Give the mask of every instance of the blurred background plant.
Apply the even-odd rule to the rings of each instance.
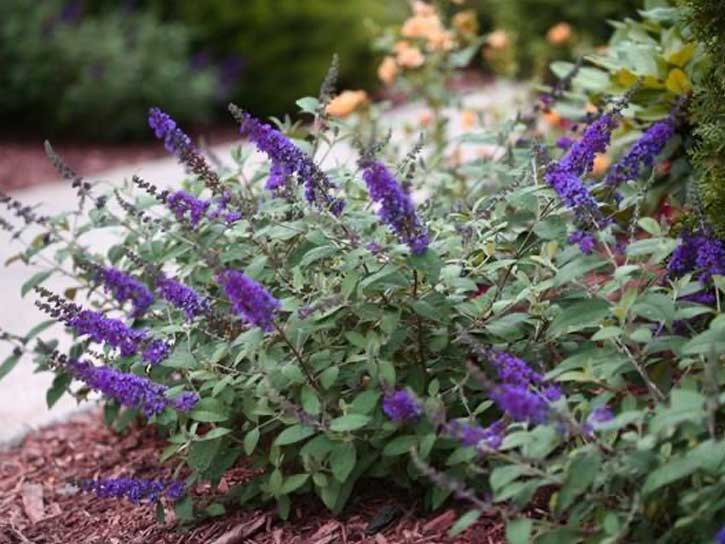
[[[144,113],[148,103],[160,103],[180,121],[194,124],[223,118],[219,104],[233,99],[258,115],[284,115],[296,97],[314,94],[334,52],[341,57],[340,87],[375,90],[375,68],[382,59],[381,52],[399,57],[427,98],[439,102],[445,97],[445,87],[429,85],[432,75],[466,66],[479,72],[514,77],[546,78],[548,62],[559,59],[570,60],[593,45],[602,44],[611,31],[606,18],[634,13],[640,2],[633,0],[580,1],[552,0],[478,0],[433,2],[429,8],[434,16],[419,14],[410,19],[411,2],[372,0],[340,3],[332,0],[235,1],[145,0],[51,0],[41,3],[6,0],[0,7],[0,57],[2,61],[0,113],[4,126],[49,136],[72,134],[75,138],[102,137],[115,140],[145,135]],[[407,17],[406,41],[416,46],[393,52]],[[423,67],[416,71],[416,47],[427,58]],[[369,45],[371,26],[380,37],[373,52]],[[390,82],[394,68],[388,59],[382,76]],[[426,45],[425,32],[439,33]]]

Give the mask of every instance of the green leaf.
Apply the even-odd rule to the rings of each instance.
[[[213,440],[193,442],[190,447],[187,462],[189,466],[201,472],[204,471],[210,467],[214,458],[219,451],[223,440]]]
[[[54,404],[58,401],[72,381],[72,378],[69,374],[61,373],[54,378],[52,386],[46,393],[46,400],[48,408],[52,408]]]
[[[608,263],[599,257],[591,255],[579,257],[566,264],[559,270],[554,279],[554,287],[558,287],[574,280],[593,270],[606,266]]]
[[[339,367],[335,366],[331,366],[324,371],[319,375],[320,384],[326,390],[331,388],[334,384],[337,379],[339,372]]]
[[[221,427],[216,427],[208,432],[204,435],[196,439],[199,441],[210,440],[222,437],[232,432],[232,429]]]
[[[495,468],[491,473],[489,480],[492,490],[496,493],[508,484],[515,480],[520,476],[528,473],[527,467],[520,465],[504,465]]]
[[[193,419],[202,422],[218,422],[227,420],[230,417],[224,404],[216,398],[202,398],[195,406],[193,410],[188,415]]]
[[[424,272],[426,281],[432,285],[437,283],[443,263],[439,255],[433,250],[430,248],[422,254],[418,255],[411,255],[409,258],[409,262],[414,269]]]
[[[360,414],[347,414],[333,419],[330,423],[330,430],[337,432],[346,432],[356,430],[362,428],[372,419],[368,416]]]
[[[295,425],[294,426],[287,428],[278,435],[274,442],[274,446],[283,446],[293,444],[305,439],[315,434],[315,429],[309,426]]]
[[[21,298],[23,297],[30,291],[35,287],[39,285],[49,278],[52,274],[52,271],[41,271],[36,273],[32,276],[22,285],[21,290]]]
[[[161,364],[166,367],[184,369],[194,369],[199,368],[195,358],[191,352],[190,352],[186,343],[182,342],[177,346],[169,357],[164,360]]]
[[[508,544],[529,544],[531,532],[533,525],[533,520],[526,518],[517,518],[519,519],[509,520],[506,525],[506,536]]]
[[[175,516],[179,521],[184,522],[188,522],[192,521],[194,517],[193,512],[193,503],[191,497],[185,497],[185,498],[175,503],[174,510]]]
[[[356,449],[353,443],[339,443],[332,449],[329,460],[331,469],[334,477],[339,482],[344,483],[356,465],[357,459],[357,454]]]
[[[610,314],[610,304],[603,300],[599,299],[592,299],[576,303],[564,309],[553,321],[547,333],[551,337],[555,337],[561,334],[579,330],[598,323]]]
[[[406,435],[397,437],[388,442],[383,450],[383,456],[395,456],[404,454],[409,452],[411,448],[418,443],[418,437],[414,435]]]
[[[260,432],[258,427],[256,427],[247,432],[243,440],[243,444],[244,450],[247,455],[251,455],[254,451],[258,443],[260,436]]]
[[[471,510],[459,518],[449,531],[448,534],[450,537],[454,537],[458,535],[464,531],[476,522],[479,518],[482,513],[478,510]]]
[[[321,407],[320,401],[315,391],[309,386],[305,385],[301,391],[301,401],[302,407],[307,414],[316,415],[320,413]]]
[[[295,102],[302,112],[314,114],[320,106],[318,99],[314,97],[308,96],[299,99]]]
[[[351,413],[368,414],[374,410],[380,397],[380,392],[371,390],[366,390],[357,395],[351,404],[350,409]]]
[[[17,364],[21,360],[21,355],[17,354],[12,354],[7,358],[0,365],[0,380],[2,380]]]
[[[293,492],[303,486],[309,478],[309,474],[295,474],[297,475],[292,475],[284,479],[284,482],[280,490],[280,494],[284,494],[285,495]]]
[[[582,455],[577,455],[570,463],[563,486],[559,492],[557,508],[562,512],[569,508],[578,497],[587,491],[589,487],[594,481],[600,469],[601,463],[601,455],[596,450]]]

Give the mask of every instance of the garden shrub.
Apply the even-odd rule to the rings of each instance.
[[[669,145],[693,130],[679,113],[687,93],[668,93],[659,106],[674,115],[650,120],[603,179],[591,176],[595,156],[607,150],[614,132],[629,120],[637,95],[601,92],[600,109],[562,150],[538,139],[532,115],[468,134],[474,141],[499,143],[498,157],[451,165],[420,143],[402,157],[376,128],[386,114],[384,106],[370,105],[361,116],[329,117],[330,78],[318,97],[298,100],[302,113],[314,119],[310,126],[268,125],[233,105],[229,108],[247,141],[233,152],[235,168],[215,171],[170,116],[153,107],[148,116],[151,129],[190,171],[183,187],[161,188],[137,177],[120,190],[83,181],[48,147],[50,158],[79,192],[78,209],[48,218],[10,197],[1,198],[15,218],[1,225],[28,246],[16,259],[43,267],[21,289],[53,318],[25,335],[3,334],[16,350],[0,367],[1,377],[26,354],[57,375],[48,402],[67,392],[83,399],[91,389],[104,394],[106,420],[121,428],[137,417],[159,428],[170,441],[159,461],[183,460],[151,482],[130,478],[82,482],[85,490],[140,501],[175,500],[177,517],[185,522],[242,503],[275,501],[281,517],[288,516],[294,495],[314,492],[331,511],[340,512],[364,478],[426,491],[425,505],[437,509],[452,495],[471,504],[451,531],[460,532],[484,512],[503,515],[510,543],[712,541],[725,515],[725,469],[723,367],[725,245],[701,216],[683,232],[666,214],[652,215],[642,206],[651,185],[645,176]],[[244,456],[262,470],[255,479],[212,503],[183,498],[184,490],[203,480],[215,483]],[[116,226],[124,234],[107,253],[94,252],[83,239],[89,231]],[[347,140],[356,142],[357,161],[324,168],[318,159]],[[75,340],[70,350],[57,351],[58,340],[38,339],[54,320],[64,324]],[[73,278],[68,290],[57,294],[41,286],[53,273]],[[545,106],[566,92],[565,82],[544,99]]]
[[[56,0],[41,3],[8,0],[0,3],[0,57],[2,61],[0,109],[8,126],[30,127],[45,134],[72,134],[76,137],[121,138],[145,134],[144,119],[148,104],[162,101],[177,118],[186,121],[202,121],[207,118],[214,100],[215,74],[209,69],[195,70],[190,66],[190,35],[185,27],[176,23],[162,23],[149,13],[125,11],[117,7],[101,14],[84,14],[79,3]]]

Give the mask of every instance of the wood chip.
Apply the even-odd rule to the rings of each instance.
[[[263,526],[264,526],[267,521],[267,516],[261,516],[254,521],[237,526],[223,534],[222,536],[215,540],[212,544],[239,544],[246,538],[250,536]]]
[[[455,510],[449,509],[425,524],[422,529],[423,533],[443,532],[448,530],[456,520],[456,515]]]
[[[43,488],[41,484],[25,483],[22,488],[22,500],[25,513],[28,518],[33,524],[37,523],[45,517],[45,509],[43,501]]]

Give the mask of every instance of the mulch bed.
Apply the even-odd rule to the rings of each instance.
[[[345,544],[349,543],[416,544],[457,542],[471,544],[500,544],[505,542],[501,519],[483,517],[463,534],[451,540],[445,535],[466,505],[431,514],[420,510],[414,499],[377,483],[359,492],[342,515],[337,518],[327,511],[315,497],[295,501],[289,521],[283,522],[275,516],[273,507],[258,509],[238,509],[191,526],[183,526],[175,520],[171,506],[166,509],[166,519],[163,524],[157,523],[153,507],[133,504],[125,500],[101,499],[80,491],[69,482],[90,478],[131,476],[152,478],[158,476],[158,456],[165,443],[150,427],[137,427],[119,435],[104,426],[100,410],[76,416],[71,421],[30,433],[19,447],[0,453],[0,544],[61,544],[76,543],[131,544],[140,543],[176,544],[189,543],[232,544]],[[249,479],[258,472],[243,461],[225,474],[220,487],[225,489]],[[378,532],[368,531],[369,523],[382,512],[397,508],[398,516]],[[208,496],[213,492],[208,485],[201,485],[191,491],[194,496]]]

